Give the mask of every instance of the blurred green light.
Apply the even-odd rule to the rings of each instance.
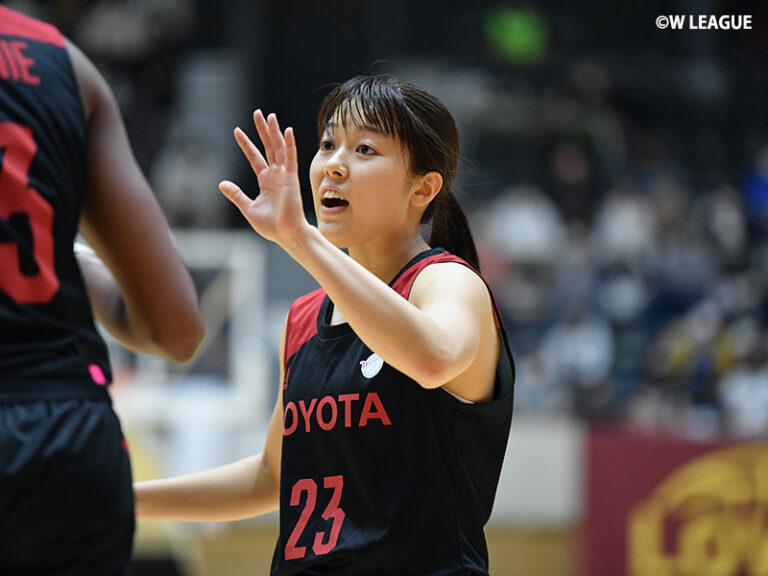
[[[539,63],[545,54],[548,36],[548,27],[546,22],[537,10],[528,8],[495,7],[487,11],[485,15],[485,36],[491,49],[505,60],[515,64],[531,65]]]

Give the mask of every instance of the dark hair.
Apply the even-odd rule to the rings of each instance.
[[[401,139],[410,160],[409,170],[414,174],[421,175],[434,171],[442,175],[443,181],[442,188],[426,209],[421,223],[432,222],[429,244],[434,247],[441,246],[460,257],[479,270],[478,256],[466,216],[451,190],[457,171],[459,159],[459,143],[458,132],[454,119],[440,100],[417,86],[390,76],[382,75],[373,76],[361,75],[353,78],[335,87],[323,100],[318,117],[318,133],[321,138],[328,122],[337,114],[346,122],[361,123]]]

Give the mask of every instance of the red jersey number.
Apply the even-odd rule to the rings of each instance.
[[[297,481],[293,486],[291,493],[290,505],[294,507],[300,505],[302,493],[306,492],[306,499],[298,520],[286,544],[285,553],[285,560],[300,559],[306,557],[306,546],[296,546],[316,506],[318,486],[313,479],[306,478]],[[333,520],[327,538],[324,531],[315,532],[312,550],[316,556],[327,554],[336,546],[345,514],[339,506],[343,487],[343,475],[324,477],[324,488],[333,490],[330,501],[321,516],[325,520]]]
[[[21,247],[15,239],[6,235],[0,236],[0,288],[19,304],[41,304],[49,302],[59,290],[59,282],[55,271],[53,225],[53,208],[38,191],[28,186],[28,173],[37,150],[32,131],[29,127],[9,122],[0,122],[0,217],[7,222],[4,228],[13,230],[18,236],[24,237],[33,249],[33,255],[23,254]]]

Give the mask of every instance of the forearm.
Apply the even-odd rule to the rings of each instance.
[[[307,270],[324,289],[344,317],[360,338],[389,364],[413,378],[425,387],[441,386],[445,380],[465,369],[470,360],[470,352],[455,345],[456,341],[430,316],[399,295],[383,281],[334,246],[316,228],[312,227],[304,234],[281,244],[288,254]]]
[[[190,521],[234,521],[261,515],[277,509],[279,505],[279,481],[268,468],[261,455],[256,455],[222,467],[180,477],[134,483],[136,516],[142,518]]]
[[[172,357],[153,332],[149,324],[141,322],[141,314],[131,314],[130,306],[125,299],[116,278],[95,252],[87,247],[76,245],[75,253],[84,281],[94,315],[101,324],[120,344],[133,351],[161,356],[173,360],[178,360]]]
[[[132,337],[126,313],[125,304],[114,276],[91,248],[76,243],[75,250],[75,255],[83,277],[93,312],[96,318],[112,336],[124,345],[135,350],[141,348],[141,342]]]
[[[116,101],[106,82],[87,58],[77,49],[70,47],[71,57],[86,109],[89,145],[87,186],[79,230],[109,270],[108,276],[97,270],[94,274],[99,281],[93,282],[86,271],[86,282],[106,294],[105,306],[98,304],[99,295],[92,295],[97,316],[104,326],[122,343],[133,350],[154,354],[175,362],[187,362],[194,354],[205,336],[193,281],[176,251],[164,216],[132,152]]]

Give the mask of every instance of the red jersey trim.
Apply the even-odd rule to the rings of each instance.
[[[291,306],[288,315],[284,351],[283,366],[287,374],[287,365],[289,360],[299,349],[305,343],[317,334],[317,319],[319,311],[326,294],[324,290],[318,289],[295,300]]]
[[[461,264],[467,267],[480,277],[485,284],[491,299],[497,327],[503,329],[504,324],[492,291],[485,280],[479,272],[464,260],[448,252],[445,252],[424,258],[417,262],[401,274],[396,280],[393,286],[394,290],[408,300],[413,285],[420,272],[430,265],[438,263],[451,262]]]
[[[49,44],[61,48],[66,48],[66,42],[60,31],[54,26],[29,17],[11,10],[5,6],[0,6],[0,35],[17,37]]]
[[[317,334],[317,324],[319,311],[326,294],[323,289],[319,289],[299,298],[292,304],[288,315],[283,363],[283,367],[287,374],[287,366],[290,359],[301,347],[305,343]],[[402,273],[395,281],[391,288],[404,298],[408,299],[413,285],[419,273],[430,265],[438,263],[451,262],[462,264],[472,270],[485,282],[482,276],[464,260],[447,252],[442,252],[419,260]],[[486,283],[487,288],[492,301],[497,327],[503,329],[503,322],[491,290]]]
[[[423,258],[404,271],[396,280],[392,288],[404,298],[408,299],[414,282],[421,271],[428,266],[435,263],[452,262],[462,264],[471,268],[465,261],[458,257],[447,252],[443,252],[438,254]]]

